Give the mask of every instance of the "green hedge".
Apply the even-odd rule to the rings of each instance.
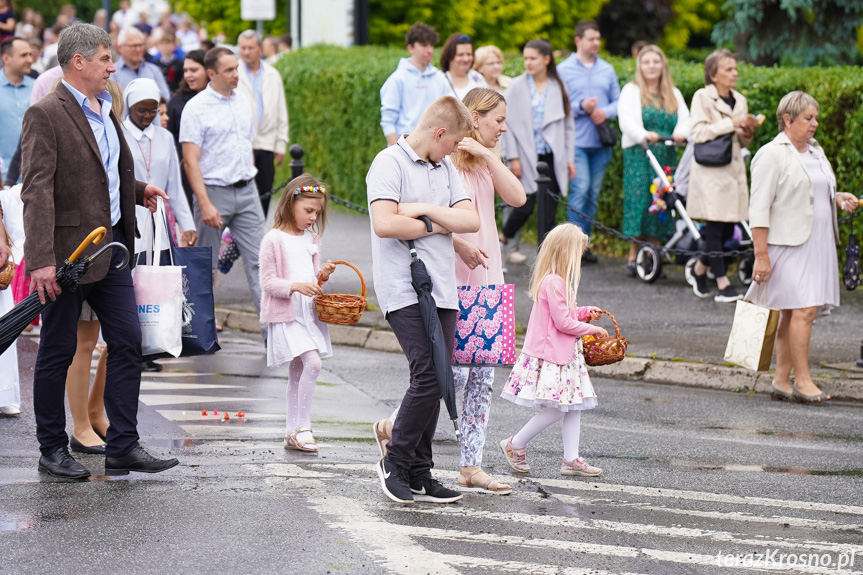
[[[278,65],[284,79],[290,115],[291,140],[305,147],[307,169],[327,182],[335,194],[361,204],[366,204],[365,175],[374,157],[386,144],[380,126],[380,88],[406,51],[401,49],[377,47],[340,48],[325,46],[297,50],[285,56]],[[753,152],[777,135],[775,111],[781,97],[791,90],[805,90],[820,102],[820,127],[816,136],[828,155],[836,171],[840,190],[860,194],[863,181],[863,70],[850,67],[813,68],[765,68],[741,65],[738,89],[748,98],[750,112],[766,114],[768,120],[757,133],[750,148]],[[598,220],[620,230],[622,219],[622,151],[618,145],[607,171],[599,203]],[[688,102],[697,89],[703,87],[703,66],[672,60],[671,67],[676,84]],[[634,60],[610,58],[622,84],[631,79],[634,73]],[[508,56],[503,73],[514,76],[523,72],[522,59]],[[596,238],[601,250],[617,251],[623,246],[600,236]],[[566,215],[561,208],[557,217],[562,220]]]

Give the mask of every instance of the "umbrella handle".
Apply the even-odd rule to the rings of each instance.
[[[431,220],[426,216],[425,215],[421,215],[416,218],[422,221],[426,224],[426,228],[428,233],[432,233],[433,232],[433,228]]]
[[[90,243],[99,244],[106,234],[106,228],[101,226],[92,231],[67,260],[69,263],[74,263]]]
[[[122,269],[128,265],[130,259],[130,255],[127,247],[123,244],[119,242],[111,242],[93,254],[83,259],[85,260],[89,266],[94,261],[110,250],[112,248],[119,248],[123,254],[123,260],[116,267],[116,269]]]

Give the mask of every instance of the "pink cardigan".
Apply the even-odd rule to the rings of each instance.
[[[260,322],[265,323],[278,323],[295,321],[295,316],[291,297],[293,281],[290,274],[290,263],[281,247],[281,230],[273,229],[265,235],[261,243],[259,258],[259,274],[261,290]],[[313,256],[313,267],[317,276],[320,272],[320,237],[313,234],[313,243],[318,247],[318,252]]]
[[[532,308],[522,353],[560,365],[566,365],[574,359],[576,340],[579,336],[595,334],[596,327],[583,322],[590,316],[590,307],[576,307],[570,311],[566,304],[566,288],[564,278],[555,274],[550,274],[543,281],[538,294],[538,300]]]

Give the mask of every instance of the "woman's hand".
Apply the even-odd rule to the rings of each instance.
[[[181,247],[194,246],[197,239],[196,230],[188,230],[183,232],[180,239]]]
[[[673,134],[672,138],[675,143],[678,144],[683,144],[687,142],[687,136],[677,133],[679,134]]]
[[[321,268],[320,274],[322,281],[328,281],[330,276],[335,270],[335,265],[332,261],[328,260]]]
[[[602,315],[602,311],[600,308],[596,307],[591,307],[590,310],[590,321],[594,322],[599,320]]]
[[[486,269],[489,269],[485,262],[489,257],[486,252],[475,245],[465,241],[455,239],[454,246],[456,253],[468,268],[472,270],[480,266]]]
[[[522,168],[521,163],[519,159],[511,159],[509,165],[510,170],[517,178],[521,178],[522,174]]]
[[[756,256],[752,275],[753,281],[759,284],[768,281],[771,273],[771,265],[768,256]]]
[[[603,328],[598,326],[594,326],[594,331],[593,335],[598,338],[607,338],[608,336],[608,331]]]
[[[837,206],[841,209],[847,212],[852,213],[858,208],[858,198],[852,194],[843,192],[836,194],[835,199]]]
[[[739,116],[733,118],[733,124],[735,128],[750,128],[750,123],[749,116]]]
[[[645,133],[645,138],[649,143],[654,144],[655,144],[660,141],[660,137],[658,133],[653,131],[649,131]]]
[[[568,161],[567,166],[568,179],[572,180],[575,177],[576,173],[576,167],[574,163]]]
[[[323,293],[322,288],[315,283],[294,283],[291,287],[291,292],[297,292],[303,295],[310,297],[314,297]]]
[[[490,152],[490,150],[471,137],[464,137],[458,144],[458,149],[479,158],[486,158]]]

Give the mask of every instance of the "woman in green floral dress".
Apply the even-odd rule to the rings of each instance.
[[[635,80],[625,85],[621,92],[618,107],[619,124],[623,135],[622,142],[624,157],[624,203],[623,230],[625,235],[661,242],[666,241],[673,233],[673,222],[669,211],[649,214],[648,210],[653,200],[650,188],[656,175],[650,164],[642,147],[643,142],[647,141],[661,166],[675,165],[676,161],[675,147],[663,145],[664,140],[671,138],[678,143],[685,142],[689,134],[689,112],[681,93],[674,86],[664,53],[657,46],[647,45],[638,54]],[[635,260],[639,245],[632,242],[627,265],[627,275],[635,276]]]

